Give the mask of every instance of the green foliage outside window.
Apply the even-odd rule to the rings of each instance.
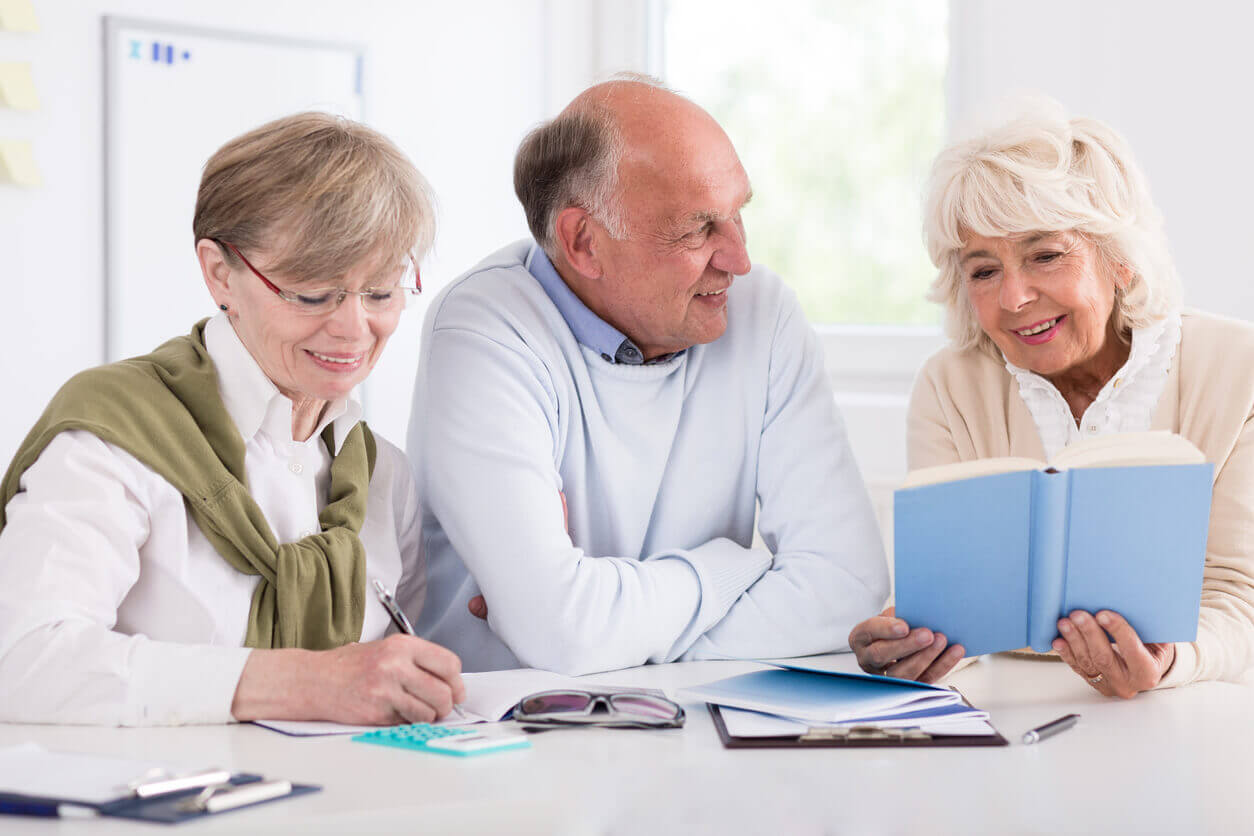
[[[947,59],[947,5],[941,0],[783,0],[770,4],[755,0],[669,0],[664,25],[664,72],[667,83],[695,100],[717,117],[733,140],[754,186],[754,198],[744,213],[752,259],[773,268],[796,290],[812,323],[929,324],[938,322],[938,309],[923,298],[934,272],[921,241],[921,192],[931,160],[942,145],[944,128],[944,76]]]

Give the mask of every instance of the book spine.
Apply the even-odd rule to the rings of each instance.
[[[1068,472],[1041,472],[1033,473],[1029,567],[1027,636],[1032,650],[1048,652],[1057,633],[1057,625],[1063,602],[1066,564]]]

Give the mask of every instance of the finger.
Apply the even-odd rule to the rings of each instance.
[[[904,638],[909,632],[909,626],[905,621],[888,616],[881,615],[872,617],[856,625],[851,632],[849,639],[851,648],[856,652],[878,641]]]
[[[488,614],[488,610],[485,597],[480,594],[471,598],[468,602],[468,610],[475,617],[486,620]]]
[[[1141,641],[1134,628],[1120,615],[1112,611],[1100,611],[1096,617],[1097,623],[1114,641],[1126,670],[1127,682],[1132,692],[1129,696],[1157,685],[1161,675],[1159,664],[1150,648]]]
[[[916,678],[922,682],[933,683],[938,681],[950,672],[965,656],[965,648],[960,643],[947,647],[941,655],[921,674]]]
[[[928,646],[908,656],[886,669],[885,674],[894,677],[906,679],[917,679],[942,653],[947,645],[947,638],[942,634],[933,634],[933,640]]]
[[[1111,684],[1117,686],[1126,680],[1126,669],[1121,658],[1115,652],[1110,638],[1091,614],[1083,611],[1072,612],[1070,620],[1077,627],[1079,634],[1084,639],[1085,651],[1093,667],[1087,669],[1102,675],[1107,679],[1114,680]]]
[[[431,707],[439,718],[451,712],[456,701],[452,687],[446,682],[419,668],[412,668],[398,677],[398,683],[403,692]]]
[[[870,665],[871,669],[882,670],[919,652],[930,648],[935,638],[934,633],[926,628],[917,628],[904,638],[900,639],[876,641],[859,652],[859,661]]]
[[[1089,673],[1081,668],[1072,649],[1071,645],[1066,638],[1058,638],[1053,641],[1052,646],[1066,664],[1078,675],[1087,680],[1089,677]]]
[[[396,695],[394,699],[393,711],[400,719],[400,723],[429,723],[435,721],[439,716],[437,709],[421,699],[407,692],[403,692]]]
[[[1066,642],[1071,654],[1076,671],[1087,678],[1092,676],[1097,672],[1094,664],[1091,659],[1087,644],[1077,625],[1072,618],[1078,614],[1078,610],[1073,616],[1060,619],[1058,625],[1060,634]]]

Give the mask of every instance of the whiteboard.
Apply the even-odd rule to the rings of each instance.
[[[365,51],[357,45],[313,42],[105,16],[104,121],[105,162],[105,354],[108,361],[145,353],[172,336],[186,333],[195,321],[216,312],[195,258],[192,224],[196,195],[204,161],[226,141],[278,116],[305,110],[320,110],[363,120],[362,68]]]

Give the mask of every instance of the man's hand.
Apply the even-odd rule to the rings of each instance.
[[[384,725],[432,721],[451,713],[454,704],[465,698],[460,659],[451,651],[417,637],[395,634],[379,641],[352,644],[326,651],[284,650],[255,650],[249,657],[236,688],[231,711],[236,720],[270,719],[319,720],[351,724]]]
[[[870,673],[934,683],[951,670],[966,654],[962,645],[947,646],[946,636],[924,628],[910,629],[906,621],[894,617],[895,607],[888,607],[880,615],[868,619],[855,626],[849,635],[849,643],[863,670]]]
[[[1061,637],[1054,640],[1052,647],[1072,669],[1102,694],[1130,699],[1140,692],[1155,687],[1170,668],[1175,658],[1174,644],[1144,644],[1131,626],[1120,614],[1107,610],[1100,611],[1095,615],[1076,609],[1058,622]]]

